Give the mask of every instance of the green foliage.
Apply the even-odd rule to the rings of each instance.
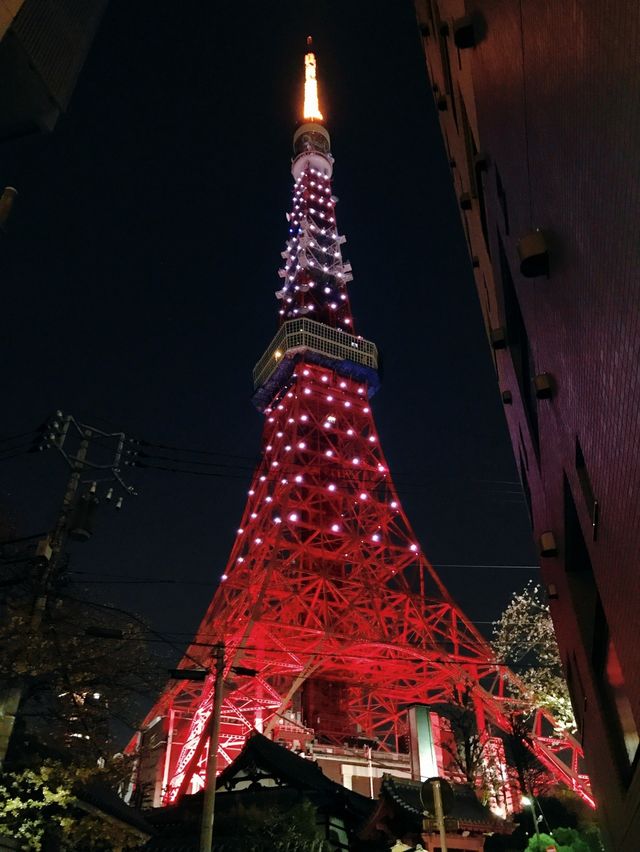
[[[62,851],[82,849],[91,852],[106,852],[126,846],[132,848],[142,843],[141,839],[129,830],[99,816],[85,811],[74,791],[90,780],[107,779],[107,773],[96,768],[90,769],[63,765],[59,762],[48,760],[36,767],[16,772],[5,773],[0,783],[0,835],[16,839],[19,849],[39,851],[54,848]]]
[[[576,728],[569,695],[563,672],[557,643],[548,605],[541,587],[529,582],[522,592],[514,594],[510,603],[494,626],[492,645],[498,658],[513,668],[530,690],[535,705],[549,710],[555,717],[560,728],[574,732]]]
[[[592,845],[593,835],[591,839],[574,828],[559,827],[553,829],[553,836],[546,834],[542,834],[538,837],[531,837],[526,848],[526,852],[545,852],[548,847],[554,846],[557,852],[591,852],[602,848],[596,837],[597,846]]]
[[[310,802],[306,801],[287,810],[266,809],[240,806],[229,813],[216,816],[216,838],[233,840],[233,848],[239,852],[328,852],[329,847],[323,841],[323,837],[316,823],[316,810]]]

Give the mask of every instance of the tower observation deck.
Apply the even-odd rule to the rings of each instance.
[[[156,802],[170,803],[203,787],[209,741],[207,723],[214,699],[213,648],[225,645],[225,688],[221,718],[218,768],[223,769],[238,753],[253,729],[298,749],[341,748],[346,743],[368,743],[373,768],[408,750],[407,707],[416,704],[471,702],[481,736],[488,742],[511,730],[514,719],[526,719],[531,729],[530,747],[554,778],[589,798],[588,782],[579,772],[580,746],[568,733],[559,732],[550,713],[534,707],[521,681],[494,657],[493,650],[451,598],[441,580],[424,555],[393,484],[369,401],[379,387],[377,346],[357,333],[347,290],[353,271],[341,255],[345,239],[337,229],[332,181],[334,160],[318,97],[315,55],[309,51],[305,58],[305,109],[294,135],[291,171],[294,183],[277,297],[279,328],[254,368],[254,403],[265,418],[260,459],[251,482],[242,519],[212,601],[181,664],[182,669],[204,668],[208,673],[202,685],[179,680],[167,687],[145,719],[139,740],[162,742],[151,776],[156,786]]]

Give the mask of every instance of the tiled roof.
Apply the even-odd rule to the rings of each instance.
[[[454,795],[454,802],[452,811],[448,816],[467,825],[481,826],[494,831],[511,830],[511,825],[493,814],[488,807],[479,802],[473,790],[469,785],[457,784],[452,784]],[[398,806],[414,816],[422,817],[424,809],[420,796],[421,782],[398,778],[390,775],[385,775],[382,782],[381,795],[386,795]]]
[[[74,787],[74,793],[77,799],[130,826],[150,836],[153,832],[153,828],[140,812],[126,804],[111,788],[98,781],[88,782]]]

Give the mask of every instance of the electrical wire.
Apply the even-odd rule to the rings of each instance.
[[[21,438],[28,437],[34,435],[36,430],[32,430],[20,433],[8,436],[0,436],[0,443],[5,443],[13,440],[17,440]]]

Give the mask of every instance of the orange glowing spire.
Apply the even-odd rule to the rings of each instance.
[[[310,121],[323,121],[323,116],[319,108],[316,71],[316,60],[315,55],[312,51],[305,53],[305,73],[304,102],[303,119]],[[311,47],[312,41],[310,35],[307,39],[307,45]]]

